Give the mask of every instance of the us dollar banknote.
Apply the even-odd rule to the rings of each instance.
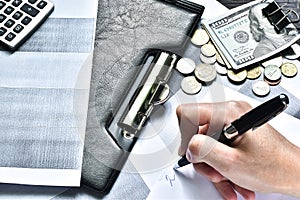
[[[265,8],[274,1],[260,1],[253,1],[233,9],[224,15],[211,19],[206,19],[202,21],[203,28],[207,31],[216,47],[229,68],[239,69],[268,58],[282,51],[297,41],[300,37],[298,30],[292,22],[279,31],[275,30],[274,25],[262,11]],[[288,17],[291,15],[297,15],[297,13],[291,12],[285,16]],[[281,9],[279,12],[288,13],[288,10]]]

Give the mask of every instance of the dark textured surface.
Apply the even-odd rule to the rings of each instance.
[[[186,37],[186,33],[195,15],[181,9],[153,0],[137,0],[133,1],[121,0],[114,1],[104,0],[99,0],[98,13],[94,57],[94,61],[92,77],[88,118],[87,131],[85,141],[85,146],[82,179],[83,184],[93,187],[100,191],[104,190],[107,185],[107,181],[115,179],[110,176],[115,174],[114,169],[123,155],[121,150],[117,146],[105,130],[104,126],[113,108],[120,99],[130,80],[130,73],[134,73],[138,67],[137,65],[147,48],[156,47],[180,46]],[[142,184],[136,181],[134,184]]]
[[[217,0],[228,8],[231,9],[240,5],[251,2],[253,0]]]

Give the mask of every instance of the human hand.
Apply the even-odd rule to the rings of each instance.
[[[292,144],[267,123],[253,131],[249,131],[233,143],[231,147],[218,142],[210,137],[205,136],[220,131],[227,125],[251,109],[251,106],[245,102],[230,101],[220,103],[188,104],[182,105],[177,108],[177,113],[181,134],[181,145],[179,151],[180,156],[186,154],[189,161],[193,163],[196,171],[205,176],[215,184],[216,188],[225,199],[237,199],[235,191],[239,192],[245,199],[254,199],[255,195],[253,191],[266,192],[277,192],[296,196],[300,196],[300,184],[298,183],[300,179],[300,169],[299,148]]]

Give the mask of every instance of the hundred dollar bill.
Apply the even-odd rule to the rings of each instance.
[[[203,20],[202,23],[203,28],[207,31],[222,57],[228,66],[235,69],[239,69],[260,61],[280,52],[294,43],[300,38],[300,34],[294,24],[290,23],[284,28],[280,32],[276,32],[274,27],[262,12],[262,9],[269,5],[270,1],[260,1],[253,1],[233,9],[224,15],[211,19]]]

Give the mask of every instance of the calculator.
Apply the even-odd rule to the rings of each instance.
[[[47,19],[54,9],[54,4],[48,0],[0,0],[0,45],[4,46],[10,50],[16,50],[21,44],[25,42],[28,37],[33,34],[36,29]]]

